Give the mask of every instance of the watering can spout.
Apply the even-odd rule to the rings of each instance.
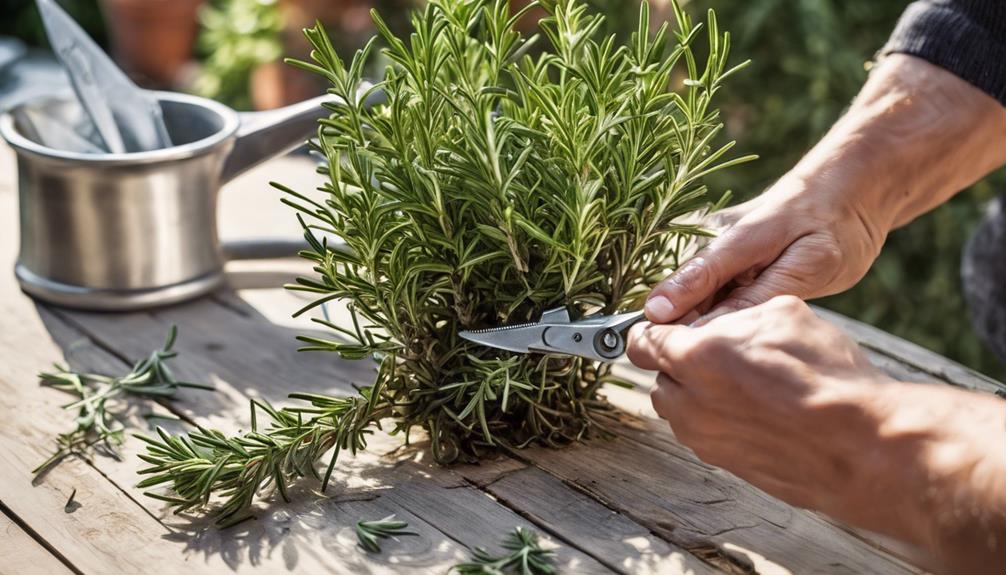
[[[317,121],[328,116],[330,112],[321,104],[336,101],[336,96],[325,95],[274,110],[243,113],[239,114],[240,122],[234,147],[225,162],[220,181],[225,183],[255,166],[269,159],[289,152],[305,142],[317,129]],[[383,102],[384,94],[379,90],[372,90],[370,85],[363,85],[360,94],[366,93],[365,105],[371,106]]]

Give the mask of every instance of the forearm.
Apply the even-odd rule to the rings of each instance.
[[[896,54],[885,58],[873,71],[870,78],[846,114],[788,176],[804,180],[808,189],[814,189],[815,181],[823,177],[840,180],[840,185],[830,186],[842,196],[833,198],[835,205],[846,205],[871,227],[871,232],[882,237],[891,229],[903,225],[936,206],[1006,162],[1006,108],[985,93],[943,69],[911,56]]]
[[[876,435],[863,446],[862,465],[855,481],[858,486],[853,504],[847,501],[830,511],[842,519],[913,542],[930,550],[942,571],[957,573],[998,573],[1006,558],[1006,402],[996,398],[941,387],[896,383],[889,383],[861,396],[865,408],[874,414],[877,422]]]

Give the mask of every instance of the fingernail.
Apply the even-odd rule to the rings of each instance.
[[[644,308],[647,316],[650,320],[658,322],[669,322],[673,317],[675,307],[665,296],[659,295],[651,298],[647,301]]]

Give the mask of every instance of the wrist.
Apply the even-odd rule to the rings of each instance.
[[[949,72],[915,57],[894,54],[879,64],[849,110],[792,171],[791,177],[816,188],[823,185],[839,196],[833,199],[837,205],[850,208],[882,236],[945,201],[1006,161],[1006,148],[1000,144],[1006,137],[1006,108],[990,97]]]
[[[895,383],[880,391],[874,403],[878,414],[877,443],[871,454],[872,463],[864,481],[874,481],[892,502],[891,520],[878,529],[931,549],[944,562],[964,542],[979,544],[990,535],[982,529],[1006,530],[1006,487],[1002,480],[1006,470],[1006,456],[996,446],[1006,431],[1006,403],[997,399],[955,389],[915,384]],[[999,524],[993,525],[997,513]]]

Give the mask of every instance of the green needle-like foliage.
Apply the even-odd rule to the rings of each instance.
[[[201,506],[215,493],[227,498],[221,520],[238,519],[264,484],[283,485],[313,471],[312,462],[334,446],[362,448],[364,433],[382,417],[392,418],[397,432],[425,429],[436,461],[473,460],[492,450],[536,444],[559,446],[603,430],[598,417],[608,406],[597,392],[604,383],[617,383],[608,366],[579,359],[515,354],[472,344],[458,337],[458,331],[536,320],[544,310],[564,305],[579,313],[611,313],[638,307],[648,288],[665,276],[704,231],[686,216],[711,207],[702,178],[712,172],[751,158],[725,159],[732,144],[714,145],[722,127],[712,99],[735,68],[726,67],[731,37],[720,32],[710,11],[705,34],[675,5],[676,27],[665,24],[652,33],[647,4],[641,5],[637,31],[624,47],[601,33],[602,20],[577,0],[542,1],[548,15],[539,26],[552,48],[537,56],[528,55],[536,37],[523,38],[514,25],[526,12],[511,13],[509,0],[433,0],[413,15],[411,37],[399,39],[373,14],[390,65],[374,90],[384,90],[386,104],[369,108],[359,90],[376,38],[344,63],[319,25],[305,32],[313,47],[311,62],[292,63],[326,77],[339,101],[326,104],[331,116],[321,120],[315,147],[326,159],[319,171],[327,176],[322,198],[278,185],[303,223],[315,274],[289,287],[318,297],[306,310],[334,299],[348,303],[352,327],[316,319],[336,337],[302,337],[307,349],[333,351],[347,358],[374,358],[379,362],[376,383],[356,399],[309,397],[316,409],[322,401],[363,407],[305,418],[296,410],[268,410],[270,429],[231,439],[204,429],[186,438],[152,439],[148,458],[155,476],[143,484],[167,483],[176,494],[167,498],[181,510]],[[328,461],[327,481],[339,453],[338,448]],[[700,61],[692,47],[699,42],[706,57]]]
[[[95,374],[76,372],[56,363],[55,371],[39,373],[41,384],[73,394],[78,399],[63,408],[76,413],[74,430],[59,435],[56,440],[56,449],[50,457],[31,472],[38,474],[48,469],[69,455],[89,455],[93,448],[99,445],[114,456],[118,445],[122,443],[124,426],[116,420],[115,401],[124,395],[138,397],[171,399],[180,387],[212,390],[213,386],[177,381],[166,362],[178,355],[172,348],[178,332],[173,325],[163,348],[151,353],[149,357],[136,363],[129,373],[120,377],[111,377]]]
[[[501,575],[507,573],[522,575],[549,575],[558,572],[553,562],[554,552],[540,548],[538,536],[535,532],[517,526],[505,539],[502,545],[508,552],[497,556],[480,547],[474,550],[472,561],[454,566],[454,570],[461,575]]]
[[[138,471],[142,475],[150,475],[137,485],[144,488],[170,483],[173,495],[145,492],[148,496],[168,502],[179,513],[207,505],[214,493],[226,499],[215,513],[217,526],[226,527],[249,518],[249,509],[258,491],[271,484],[288,501],[287,486],[300,477],[310,476],[326,484],[341,451],[347,449],[352,453],[366,448],[366,436],[374,422],[388,415],[388,410],[377,405],[381,394],[373,388],[364,388],[357,397],[338,398],[307,394],[293,394],[293,398],[308,402],[311,406],[277,410],[266,403],[251,400],[251,431],[235,437],[228,437],[222,432],[201,427],[187,435],[173,436],[158,427],[158,438],[137,435],[147,444],[147,453],[138,456],[151,466]],[[329,466],[323,478],[318,472],[316,462],[329,451],[333,450]],[[268,427],[260,431],[257,415],[259,408],[271,418]]]
[[[403,535],[417,535],[414,532],[406,531],[409,523],[395,519],[394,513],[380,520],[372,521],[359,521],[356,526],[356,532],[360,546],[369,552],[378,553],[382,550],[379,544],[379,539],[386,538],[392,538]]]
[[[533,442],[557,445],[583,437],[592,427],[598,387],[612,379],[607,367],[580,360],[515,355],[470,344],[456,336],[460,330],[537,320],[543,310],[560,306],[607,313],[635,307],[651,285],[666,275],[701,228],[680,220],[707,205],[703,176],[744,159],[723,160],[731,145],[711,146],[721,128],[712,99],[728,74],[729,35],[719,33],[713,13],[708,16],[708,58],[701,67],[692,49],[700,31],[680,9],[675,32],[665,25],[651,35],[647,4],[642,5],[637,32],[626,47],[598,34],[602,21],[577,0],[545,3],[551,15],[540,24],[553,50],[538,57],[522,56],[529,43],[513,27],[524,12],[511,14],[506,0],[444,0],[431,2],[413,17],[414,32],[407,41],[394,37],[374,14],[391,65],[380,84],[388,104],[370,110],[357,90],[372,44],[359,51],[348,65],[340,60],[320,26],[307,31],[314,63],[298,63],[330,79],[332,93],[341,99],[318,131],[318,148],[325,156],[326,198],[320,202],[290,189],[287,203],[299,210],[311,248],[302,255],[315,263],[316,277],[302,278],[291,288],[318,295],[313,305],[332,300],[348,302],[354,321],[352,330],[317,319],[343,337],[336,339],[302,337],[310,349],[335,351],[347,357],[375,356],[389,368],[381,371],[384,401],[392,407],[401,429],[421,426],[432,435],[433,454],[441,462],[472,458],[495,445],[518,446]],[[328,245],[329,236],[343,240],[345,247]]]

